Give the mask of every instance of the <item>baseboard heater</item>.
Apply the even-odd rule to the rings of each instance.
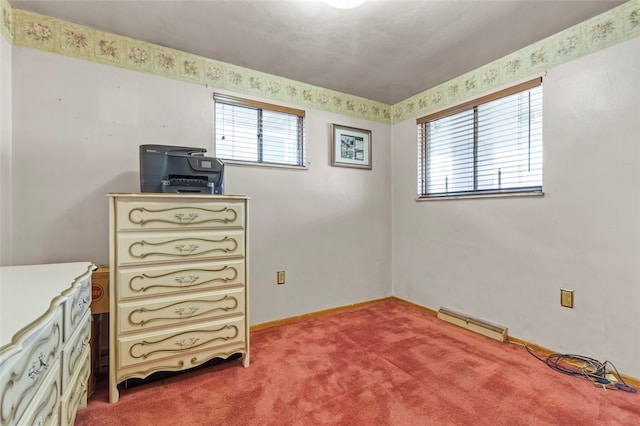
[[[441,306],[437,314],[437,317],[442,320],[480,334],[502,342],[507,341],[507,327],[489,323],[485,321],[470,317],[464,314],[455,312]]]

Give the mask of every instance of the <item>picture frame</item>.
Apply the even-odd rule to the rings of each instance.
[[[332,124],[331,151],[332,161],[331,166],[358,168],[365,169],[372,169],[372,134],[371,130],[362,129],[346,126],[336,124]]]

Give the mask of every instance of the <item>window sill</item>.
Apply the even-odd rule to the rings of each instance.
[[[233,160],[227,160],[221,159],[225,165],[240,166],[256,167],[277,168],[289,169],[300,170],[308,170],[308,163],[303,166],[299,166],[279,164],[267,163],[248,162]]]
[[[514,197],[544,197],[544,191],[522,191],[520,192],[502,192],[479,194],[468,194],[437,196],[420,196],[416,198],[416,201],[441,201],[461,199],[495,198]]]

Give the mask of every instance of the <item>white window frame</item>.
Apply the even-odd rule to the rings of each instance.
[[[476,99],[468,101],[456,106],[439,111],[417,119],[418,141],[418,165],[417,188],[417,200],[432,200],[466,198],[478,198],[502,196],[539,196],[544,194],[542,185],[543,171],[540,171],[540,185],[525,185],[503,189],[497,188],[481,190],[474,183],[473,190],[428,193],[428,184],[429,173],[427,161],[428,154],[427,146],[428,142],[427,131],[427,126],[431,123],[460,113],[477,112],[479,106],[513,95],[531,90],[542,86],[542,78],[540,77]],[[473,133],[473,171],[472,178],[474,182],[478,179],[477,170],[478,161],[477,156],[478,137],[476,129]],[[477,129],[477,113],[474,117],[474,128]]]
[[[288,168],[307,169],[306,157],[304,123],[306,112],[302,110],[228,95],[213,93],[214,105],[214,155],[222,160],[226,163],[246,165],[279,167]],[[218,123],[216,116],[218,104],[222,104],[229,105],[233,107],[241,107],[256,110],[257,114],[256,128],[258,129],[255,142],[258,155],[257,161],[252,161],[233,157],[229,158],[221,155],[217,147],[218,137],[224,136],[219,134]],[[296,163],[275,162],[265,161],[262,155],[262,147],[263,142],[261,129],[263,129],[264,111],[291,115],[297,119],[297,133],[288,135],[296,139],[296,145],[282,146],[283,150],[287,148],[292,149],[296,152],[297,159]]]

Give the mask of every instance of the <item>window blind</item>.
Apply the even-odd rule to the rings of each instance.
[[[304,137],[303,124],[305,115],[304,111],[238,98],[215,94],[214,98],[215,104],[215,155],[219,158],[241,162],[296,166],[304,166],[305,162],[303,141]]]
[[[475,102],[465,104],[463,109],[453,109],[444,114],[439,113],[428,119],[418,119],[418,197],[440,197],[488,193],[542,191],[543,152],[542,148],[542,86],[539,78],[536,84],[529,84],[521,91],[508,90],[496,95],[491,95]]]

